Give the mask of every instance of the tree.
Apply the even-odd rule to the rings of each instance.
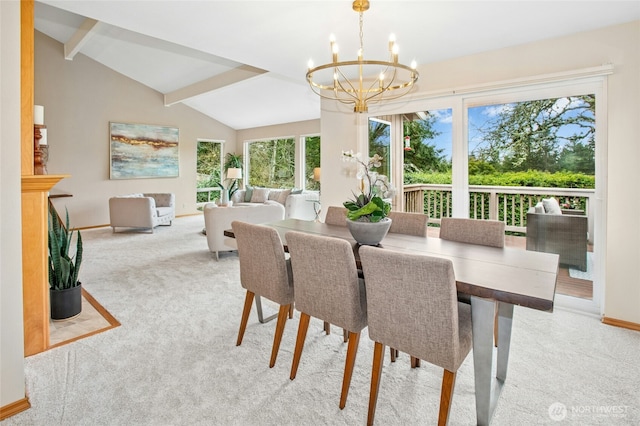
[[[404,161],[406,171],[420,171],[443,172],[449,168],[449,164],[445,157],[442,155],[443,149],[438,149],[428,141],[438,136],[439,132],[435,131],[433,127],[437,118],[427,112],[428,116],[427,119],[408,121],[403,121],[403,129],[405,137],[409,136],[411,150],[405,150]]]
[[[571,97],[536,100],[496,106],[496,118],[488,122],[486,129],[478,129],[483,142],[472,154],[476,159],[491,164],[499,171],[514,171],[541,170],[553,172],[569,167],[568,171],[581,171],[592,174],[596,171],[589,166],[593,161],[593,150],[595,131],[595,95],[582,95]]]

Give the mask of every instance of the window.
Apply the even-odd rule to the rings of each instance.
[[[391,179],[392,156],[391,158],[391,136],[390,132],[391,126],[391,122],[378,118],[372,118],[369,118],[369,157],[372,157],[377,154],[384,159],[380,167],[374,170],[379,174],[384,175]]]
[[[308,136],[302,138],[303,143],[305,167],[304,168],[305,172],[304,177],[304,189],[311,190],[320,190],[320,182],[314,179],[319,178],[314,172],[315,168],[320,168],[320,136]]]
[[[196,186],[197,190],[196,199],[196,203],[204,203],[216,200],[219,196],[219,188],[217,184],[220,180],[222,168],[222,142],[218,141],[204,140],[198,140],[197,145]]]
[[[295,184],[295,140],[292,138],[283,138],[249,142],[247,147],[248,159],[248,184],[252,186],[275,188],[292,188]]]

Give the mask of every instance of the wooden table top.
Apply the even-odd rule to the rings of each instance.
[[[453,263],[458,292],[545,311],[552,311],[553,307],[559,260],[559,256],[555,254],[523,250],[509,247],[499,248],[468,244],[434,238],[428,238],[392,233],[388,233],[379,246],[384,249],[450,259]],[[344,239],[352,242],[357,255],[357,245],[346,227],[293,219],[288,219],[268,224],[277,230],[286,249],[286,232],[297,231]],[[227,237],[234,237],[232,229],[224,232]]]

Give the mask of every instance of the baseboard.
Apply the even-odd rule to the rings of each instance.
[[[0,407],[0,421],[5,420],[5,419],[28,409],[32,406],[31,405],[27,397],[2,407]]]
[[[615,326],[632,330],[636,331],[640,331],[640,324],[632,322],[617,319],[611,318],[604,316],[602,319],[602,323],[613,326]]]

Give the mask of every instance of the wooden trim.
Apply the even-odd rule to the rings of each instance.
[[[51,190],[60,180],[70,177],[70,175],[32,175],[28,176],[22,176],[22,192],[47,192]]]
[[[606,316],[602,318],[602,323],[608,325],[615,326],[632,330],[636,331],[640,331],[640,324],[632,322],[607,317]]]
[[[82,287],[82,295],[86,301],[90,303],[96,310],[110,325],[100,329],[81,335],[75,337],[56,344],[49,347],[49,349],[59,347],[78,340],[115,328],[122,324],[114,317],[92,296]]]
[[[34,29],[34,0],[21,0],[21,27],[20,32],[21,54],[21,124],[21,175],[34,175],[34,126],[33,116],[34,102],[34,40],[35,36]]]
[[[0,408],[0,421],[4,420],[7,418],[17,414],[30,408],[31,405],[27,397],[23,398]]]

